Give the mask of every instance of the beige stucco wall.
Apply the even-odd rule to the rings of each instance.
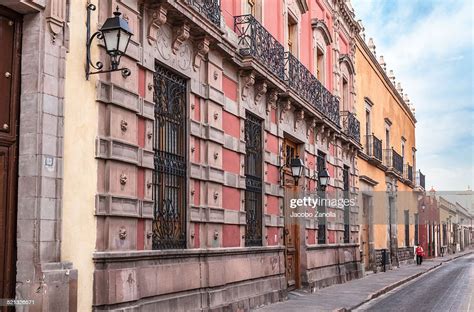
[[[368,97],[374,104],[371,110],[371,130],[378,138],[383,140],[382,148],[385,149],[385,118],[388,118],[392,123],[390,130],[390,146],[393,146],[396,152],[401,154],[402,135],[406,140],[405,147],[405,157],[406,161],[412,164],[412,148],[415,147],[415,123],[412,119],[406,107],[403,106],[388,82],[384,79],[383,75],[372,61],[370,57],[362,47],[362,43],[357,42],[356,47],[356,71],[358,79],[356,80],[358,93],[357,91],[356,111],[361,122],[361,141],[365,145],[365,135],[366,131],[365,118],[365,102],[364,98]]]
[[[62,259],[71,262],[78,271],[78,311],[90,311],[92,306],[93,288],[93,269],[92,254],[95,248],[96,236],[96,226],[94,214],[95,206],[95,195],[97,188],[97,162],[94,156],[95,152],[95,139],[97,134],[98,116],[98,108],[95,99],[95,83],[96,77],[92,76],[89,82],[85,80],[86,32],[86,0],[81,0],[70,1],[70,48],[67,56],[64,113],[64,177],[62,244]],[[92,28],[97,24],[97,11],[92,14]]]
[[[412,158],[412,150],[415,146],[415,121],[408,110],[402,103],[391,86],[391,82],[387,82],[381,70],[374,61],[365,47],[359,36],[356,42],[355,64],[357,76],[356,83],[357,94],[356,105],[356,111],[361,125],[361,143],[366,149],[366,126],[365,113],[367,104],[364,98],[368,97],[373,104],[370,109],[371,119],[371,131],[377,138],[382,140],[382,149],[386,149],[385,134],[385,119],[388,118],[392,124],[390,128],[390,145],[397,153],[401,154],[402,136],[406,139],[405,144],[404,165],[408,163],[415,167]],[[385,171],[359,157],[358,162],[359,175],[368,177],[379,183],[373,187],[373,195],[374,245],[374,249],[387,248],[388,198],[385,193],[387,188]],[[399,247],[405,247],[405,239],[404,210],[409,210],[410,232],[409,242],[412,247],[414,243],[414,215],[417,211],[417,195],[411,187],[397,180],[397,195],[395,204],[397,208],[397,234]]]

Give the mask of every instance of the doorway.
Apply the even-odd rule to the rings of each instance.
[[[362,258],[364,265],[365,271],[372,269],[372,264],[370,260],[370,255],[371,251],[370,244],[371,243],[370,236],[372,230],[371,227],[371,220],[370,216],[371,214],[371,210],[370,203],[372,199],[369,195],[362,195],[362,207],[361,238]]]
[[[292,209],[290,207],[290,199],[298,197],[298,185],[296,184],[291,172],[290,164],[292,159],[299,156],[296,143],[285,138],[283,146],[283,163],[284,165],[282,177],[284,182],[285,190],[285,198],[286,202],[284,206],[284,233],[285,255],[285,263],[287,284],[288,290],[292,290],[296,288],[300,287],[299,270],[299,227],[298,218],[291,217]]]
[[[0,249],[2,253],[0,257],[0,298],[14,298],[15,279],[16,243],[16,197],[18,146],[17,134],[18,128],[19,98],[20,58],[21,16],[5,8],[0,5],[0,36],[2,44],[0,51],[0,167]]]

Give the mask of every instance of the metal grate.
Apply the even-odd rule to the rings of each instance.
[[[344,210],[344,243],[349,243],[350,241],[350,209],[351,209],[350,205],[345,205]],[[349,199],[349,168],[348,166],[344,166],[343,171],[343,175],[344,199]]]
[[[326,242],[326,218],[327,217],[323,216],[319,218],[318,219],[318,244],[325,244]],[[317,167],[318,173],[325,169],[326,169],[326,154],[320,151],[318,151],[317,160]],[[326,209],[324,201],[319,207],[318,205],[318,211],[323,214],[326,213]],[[318,185],[318,194],[321,198],[325,198],[325,194],[322,190],[321,186]]]
[[[153,190],[154,202],[153,241],[153,249],[178,249],[186,247],[186,170],[187,166],[186,147],[186,80],[156,63],[154,77],[155,128],[154,151],[154,159]]]
[[[262,146],[262,121],[257,117],[247,112],[245,124],[245,136],[246,148],[245,165],[246,187],[245,197],[246,223],[245,246],[262,246],[262,183],[262,157],[263,153]]]

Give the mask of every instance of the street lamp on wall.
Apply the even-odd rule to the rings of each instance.
[[[108,18],[100,29],[91,36],[90,31],[90,18],[91,12],[96,10],[96,6],[93,4],[87,4],[87,20],[86,24],[87,30],[87,39],[86,46],[87,50],[86,59],[86,79],[88,80],[90,75],[94,74],[112,72],[117,71],[121,71],[124,78],[130,75],[130,70],[127,68],[119,68],[120,60],[122,56],[126,53],[132,34],[126,20],[122,18],[117,6],[114,16]],[[100,61],[93,63],[91,59],[91,48],[94,38],[101,40],[103,39],[106,51],[110,58],[110,68],[106,70],[103,70],[104,63]],[[91,71],[92,68],[98,71]]]
[[[320,187],[323,192],[325,191],[328,184],[329,184],[330,176],[328,170],[325,168],[318,173],[318,178]]]
[[[290,165],[292,174],[292,175],[295,181],[295,185],[299,184],[298,183],[298,181],[302,174],[304,166],[304,164],[302,160],[299,158],[298,157],[291,159]]]

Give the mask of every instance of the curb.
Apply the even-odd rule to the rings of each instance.
[[[371,294],[363,301],[355,305],[348,308],[339,308],[332,311],[335,312],[344,312],[351,311],[376,298],[414,279],[439,267],[444,263],[449,262],[458,258],[474,253],[474,250],[466,253],[462,254],[456,256],[441,262],[431,267],[425,271],[417,273],[406,278],[389,285]]]
[[[442,263],[446,262],[450,262],[450,261],[454,260],[463,256],[469,255],[473,253],[474,253],[474,251],[471,251],[467,252],[463,254],[458,255],[447,260],[442,262]]]

